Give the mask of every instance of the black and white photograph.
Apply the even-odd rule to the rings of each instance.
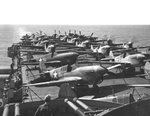
[[[150,18],[149,13],[150,9],[148,0],[132,0],[125,0],[127,1],[119,0],[107,1],[97,0],[21,0],[14,0],[12,1],[7,0],[3,1],[0,1],[0,116],[149,116],[150,112],[149,108],[150,106]]]

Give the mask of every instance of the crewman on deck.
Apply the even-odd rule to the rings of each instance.
[[[107,39],[107,44],[111,46],[113,45],[113,43],[111,39]]]
[[[51,57],[53,57],[55,52],[56,47],[55,42],[52,42],[51,51],[52,55],[51,53]]]
[[[11,69],[10,76],[12,79],[12,75],[14,74],[14,63],[12,62],[10,66]]]
[[[50,95],[46,95],[44,99],[45,103],[39,106],[37,110],[34,115],[35,116],[53,116],[52,108],[50,106],[51,100],[51,96]]]

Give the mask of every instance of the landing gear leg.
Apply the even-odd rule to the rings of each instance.
[[[93,91],[91,92],[95,92],[92,94],[99,93],[99,86],[97,84],[93,84],[93,90],[92,88]]]

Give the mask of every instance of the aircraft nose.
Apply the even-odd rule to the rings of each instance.
[[[107,70],[104,68],[100,66],[97,66],[97,75],[98,77],[102,77],[106,72],[107,74]]]
[[[144,64],[144,60],[146,59],[145,55],[141,54],[140,53],[137,57],[138,60],[140,64]]]
[[[75,52],[74,51],[73,56],[75,56],[75,57],[79,56],[79,54]]]
[[[101,83],[103,80],[103,76],[106,72],[107,74],[107,70],[104,68],[98,65],[96,68],[96,73],[95,78],[96,76],[95,83]]]

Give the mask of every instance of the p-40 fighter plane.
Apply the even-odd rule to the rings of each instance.
[[[32,46],[34,45],[26,46],[28,45],[21,46],[22,50],[21,48],[20,52],[24,52],[26,53],[30,52],[32,54],[47,54],[51,52],[51,53],[55,52],[53,53],[59,53],[70,52],[77,51],[82,49],[82,47],[78,47],[73,45],[67,45],[66,42],[57,42],[57,43],[56,45],[54,41],[52,41],[50,42],[46,40],[47,41],[43,41],[43,45],[41,46]],[[59,47],[63,47],[66,49],[59,49]],[[25,48],[30,48],[28,49],[23,49]]]
[[[148,84],[131,84],[127,86],[134,87],[146,87],[150,88],[150,62],[146,62],[144,68],[145,74],[139,75],[136,76],[145,76],[145,79],[148,80]]]
[[[138,66],[142,66],[144,65],[144,61],[146,57],[145,56],[145,55],[139,53],[133,54],[131,54],[125,53],[118,56],[114,56],[113,52],[111,51],[109,52],[109,56],[108,58],[104,58],[100,59],[99,57],[98,61],[88,61],[88,63],[94,63],[109,64],[126,64],[126,66],[130,66],[134,67]],[[85,62],[80,62],[83,63]],[[87,63],[86,61],[85,63]]]
[[[114,62],[120,64],[118,63],[123,63],[132,65],[133,66],[137,66],[143,64],[143,62],[145,58],[145,56],[144,55],[139,53],[133,54],[131,54],[125,53],[115,57],[112,51],[110,51],[110,56],[109,54],[110,58],[105,58],[100,60],[102,61],[113,60]]]
[[[50,86],[58,86],[64,83],[69,83],[71,87],[72,86],[74,87],[80,85],[93,85],[93,87],[97,87],[97,84],[102,82],[104,74],[108,73],[109,74],[116,75],[113,73],[109,71],[114,68],[122,66],[120,65],[122,64],[119,64],[106,68],[99,65],[87,66],[79,67],[74,70],[73,70],[70,72],[61,72],[60,69],[58,71],[57,69],[45,72],[46,78],[41,77],[32,81],[30,81],[30,83],[23,85],[26,86],[37,86],[41,87]],[[42,80],[45,81],[47,82],[42,82]]]
[[[77,59],[78,55],[78,53],[74,52],[70,52],[66,53],[63,53],[55,55],[57,56],[51,57],[51,54],[47,54],[39,58],[30,60],[31,61],[24,61],[20,64],[25,65],[39,65],[39,60],[42,59],[46,65],[50,66],[57,67],[65,65],[71,65],[75,63]]]

